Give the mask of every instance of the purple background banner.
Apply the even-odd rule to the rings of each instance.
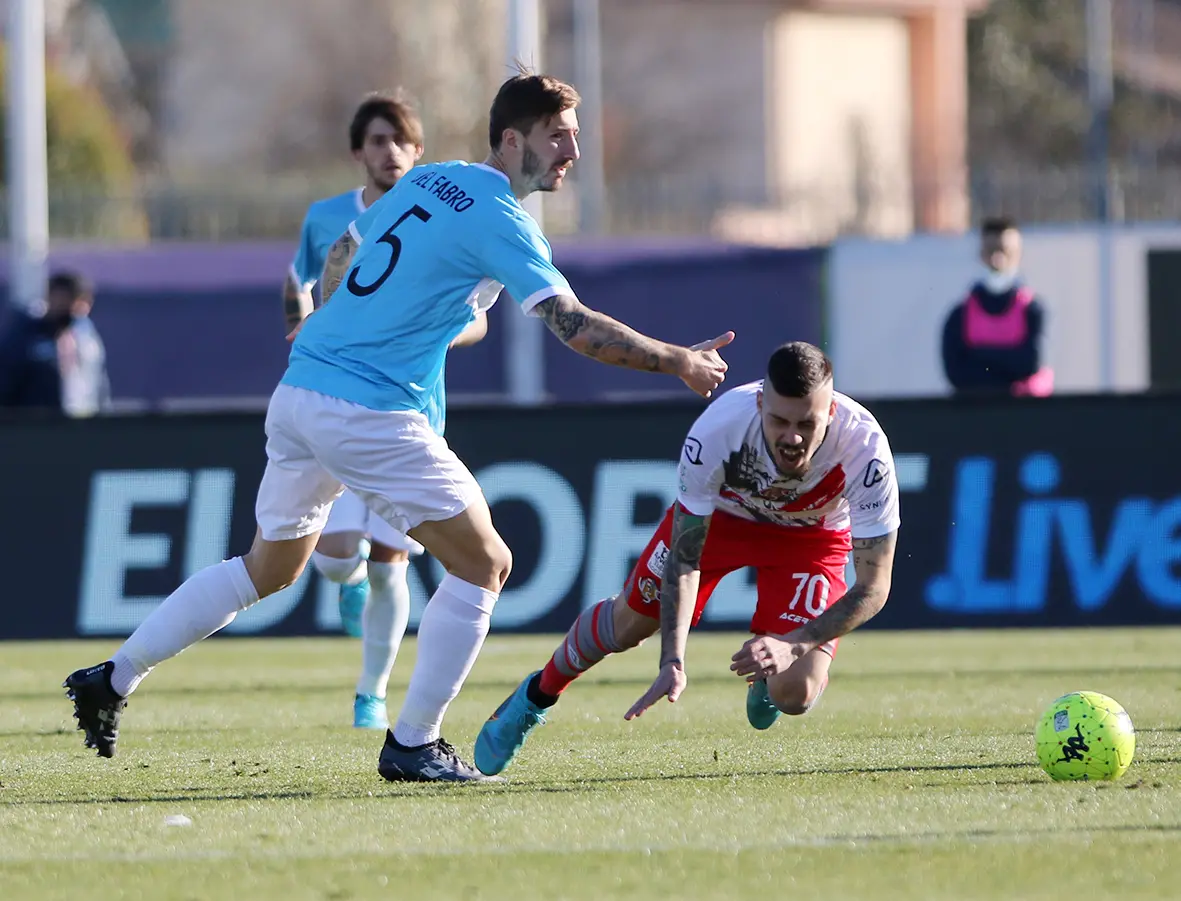
[[[96,283],[95,321],[107,345],[109,369],[115,398],[155,406],[165,401],[228,398],[246,400],[268,397],[285,367],[287,352],[279,296],[293,248],[287,243],[248,244],[154,244],[143,248],[60,246],[51,251],[51,267],[77,267]],[[582,301],[653,336],[688,345],[732,329],[738,336],[727,353],[734,382],[757,378],[771,349],[787,340],[822,342],[824,249],[784,250],[696,241],[646,240],[642,241],[554,242],[555,260]],[[678,397],[686,390],[672,379],[605,367],[571,353],[549,336],[544,339],[548,393],[556,403]],[[491,312],[489,336],[480,344],[449,355],[447,389],[453,400],[476,396],[485,400],[507,394],[505,368],[506,315],[521,315],[505,294]],[[0,288],[7,297],[8,260],[0,258]]]

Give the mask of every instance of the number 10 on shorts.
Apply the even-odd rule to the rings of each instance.
[[[797,610],[800,600],[803,599],[805,612],[814,617],[819,616],[826,608],[830,590],[829,580],[823,574],[793,573],[792,577],[796,582],[796,589],[787,610],[793,611]]]

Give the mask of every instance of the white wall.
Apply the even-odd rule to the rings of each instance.
[[[862,397],[927,396],[949,394],[940,359],[940,337],[945,316],[979,274],[976,234],[961,236],[916,236],[903,241],[841,240],[834,244],[830,259],[828,309],[832,355],[840,389]],[[1056,388],[1061,394],[1104,391],[1103,354],[1110,350],[1114,391],[1145,390],[1149,380],[1146,252],[1155,248],[1181,248],[1181,226],[1132,226],[1112,229],[1105,263],[1103,231],[1094,225],[1069,228],[1024,228],[1023,275],[1048,308],[1046,359],[1056,370]],[[1103,284],[1109,285],[1111,306],[1103,311]],[[1110,349],[1102,340],[1110,335]]]

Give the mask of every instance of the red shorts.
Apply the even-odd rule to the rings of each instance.
[[[692,624],[697,625],[711,595],[723,576],[747,566],[756,569],[757,603],[750,625],[751,633],[784,635],[817,617],[832,603],[840,599],[846,591],[845,571],[851,546],[849,532],[807,528],[795,528],[755,522],[720,511],[713,512],[702,555],[699,588]],[[669,509],[643,552],[625,587],[630,608],[643,615],[658,619],[661,579],[671,537],[673,508]],[[834,655],[839,638],[820,647]]]

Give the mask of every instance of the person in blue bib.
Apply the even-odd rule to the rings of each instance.
[[[249,552],[196,573],[155,609],[108,661],[74,672],[64,682],[87,742],[102,756],[114,756],[125,698],[155,666],[222,628],[257,601],[295,581],[310,558],[333,502],[346,486],[391,525],[423,544],[447,571],[420,618],[415,665],[397,722],[386,734],[377,769],[387,781],[494,781],[465,761],[441,735],[441,722],[481,650],[495,604],[511,568],[511,552],[495,529],[479,484],[445,441],[444,363],[450,343],[505,290],[524,313],[539,317],[568,348],[603,363],[678,377],[697,394],[707,397],[724,381],[727,365],[717,351],[734,339],[732,331],[688,348],[650,338],[582,304],[552,262],[550,245],[519,201],[535,191],[557,191],[579,155],[576,89],[547,75],[521,74],[503,83],[490,109],[490,152],[484,163],[448,162],[415,167],[353,223],[331,248],[322,280],[327,303],[305,319],[294,338],[288,369],[270,400],[266,422],[268,462],[256,497],[257,536]]]
[[[347,490],[335,501],[311,560],[320,575],[339,585],[339,606],[344,632],[362,640],[362,664],[353,699],[354,728],[387,729],[386,686],[409,621],[410,595],[408,582],[409,556],[421,554],[423,547],[370,510],[359,496]],[[409,171],[423,155],[423,126],[416,110],[402,94],[373,93],[365,98],[354,113],[348,129],[351,151],[367,175],[364,186],[313,203],[305,215],[297,251],[284,281],[283,300],[288,333],[293,332],[314,309],[313,290],[322,273],[330,247],[341,234]],[[452,348],[474,344],[486,334],[486,317],[479,315],[452,343]],[[369,538],[369,554],[363,554],[363,540]]]

